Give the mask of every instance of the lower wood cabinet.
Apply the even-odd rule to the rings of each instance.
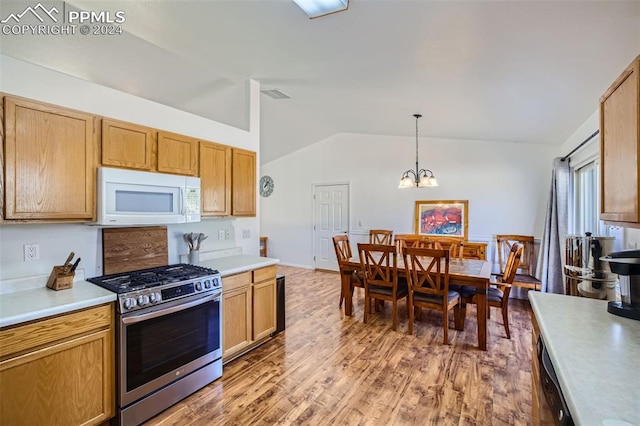
[[[266,340],[276,328],[276,266],[267,267],[223,277],[223,362],[227,362],[244,353]]]
[[[234,290],[228,291],[224,290],[223,299],[223,358],[227,358],[240,352],[250,344],[252,340],[251,330],[252,322],[251,284],[249,280],[246,285]]]
[[[103,423],[115,415],[113,303],[14,327],[8,327],[0,330],[0,425],[93,425]]]
[[[276,328],[276,266],[271,266],[259,270],[253,271],[253,339],[257,341],[269,336]]]

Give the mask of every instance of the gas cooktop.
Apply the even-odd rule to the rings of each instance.
[[[88,281],[118,294],[119,312],[123,313],[128,311],[141,309],[191,295],[219,291],[221,287],[221,276],[217,270],[188,264],[176,264],[90,278]]]
[[[139,270],[96,277],[87,279],[91,282],[119,294],[150,288],[173,283],[177,283],[219,274],[217,270],[188,264],[176,264],[172,265]]]

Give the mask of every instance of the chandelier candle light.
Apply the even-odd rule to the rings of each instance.
[[[423,116],[420,114],[414,114],[416,121],[416,157],[415,170],[411,169],[404,172],[401,178],[398,188],[421,187],[437,187],[439,185],[432,171],[427,169],[420,169],[418,162],[418,119]]]

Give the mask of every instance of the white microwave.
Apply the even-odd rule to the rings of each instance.
[[[143,225],[183,223],[200,221],[201,204],[200,187],[200,178],[130,170],[100,167],[98,171],[97,225]]]

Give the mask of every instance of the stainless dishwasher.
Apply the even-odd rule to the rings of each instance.
[[[565,401],[554,369],[546,347],[541,336],[539,336],[537,344],[537,352],[540,368],[540,388],[543,397],[540,398],[541,420],[541,425],[573,426],[574,423]],[[550,416],[545,415],[547,412]]]

